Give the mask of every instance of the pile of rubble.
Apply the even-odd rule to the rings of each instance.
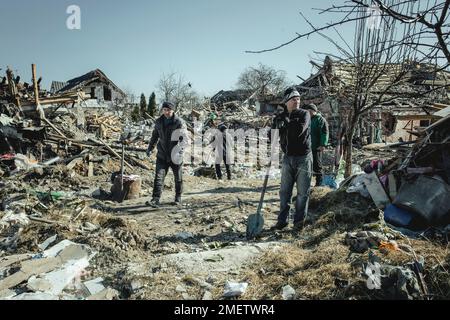
[[[340,169],[333,181],[338,190],[322,187],[313,188],[309,213],[304,231],[299,235],[286,230],[279,232],[264,232],[256,242],[246,242],[245,235],[247,217],[257,209],[265,169],[243,163],[233,167],[234,181],[215,181],[214,166],[186,166],[184,205],[180,207],[168,204],[174,187],[170,178],[166,178],[161,208],[149,208],[141,196],[150,194],[154,164],[144,155],[154,119],[134,125],[125,123],[117,112],[71,107],[83,94],[50,95],[44,91],[27,88],[10,74],[0,88],[0,299],[226,299],[238,297],[252,299],[285,299],[332,298],[343,299],[394,298],[409,299],[448,298],[448,271],[450,260],[446,248],[449,232],[449,152],[449,116],[416,133],[416,142],[373,146],[360,150],[356,157],[355,175],[345,180]],[[189,114],[181,114],[192,134],[194,118],[203,118],[205,130],[210,126],[212,112],[232,129],[259,129],[268,125],[271,118],[256,116],[240,102],[238,109],[223,108],[219,110],[210,105]],[[272,170],[263,209],[267,226],[276,221],[279,197],[280,171]],[[114,192],[117,181],[130,182],[129,193]],[[333,152],[328,148],[323,161],[328,168],[334,166]]]
[[[102,278],[96,278],[88,281],[84,279],[89,276],[85,271],[95,253],[88,246],[77,244],[67,240],[62,241],[48,249],[46,248],[57,240],[55,235],[39,245],[41,252],[37,253],[30,253],[8,256],[0,259],[0,270],[3,276],[0,282],[0,299],[29,300],[77,300],[81,299],[90,300],[98,300],[113,299],[118,297],[118,292],[113,289],[104,287]]]
[[[450,204],[447,199],[450,195],[450,157],[449,153],[450,135],[450,117],[448,116],[436,122],[422,131],[416,133],[418,139],[413,143],[398,143],[377,147],[386,150],[398,150],[388,159],[372,160],[370,164],[364,167],[364,171],[341,184],[346,187],[347,192],[358,192],[365,197],[371,197],[378,208],[383,209],[386,221],[394,226],[416,231],[424,231],[431,228],[438,229],[445,228],[450,222]]]

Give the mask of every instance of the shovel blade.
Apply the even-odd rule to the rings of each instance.
[[[264,224],[264,219],[262,215],[258,214],[253,214],[248,217],[247,225],[247,229],[246,233],[247,239],[253,239],[259,235],[262,232]]]

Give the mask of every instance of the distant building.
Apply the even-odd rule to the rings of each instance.
[[[77,91],[83,91],[90,98],[80,105],[87,107],[111,107],[123,104],[127,95],[116,85],[100,70],[96,69],[76,78],[69,80],[66,82],[53,81],[51,85],[51,92],[54,94],[60,94]]]

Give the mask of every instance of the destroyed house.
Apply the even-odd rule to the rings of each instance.
[[[217,93],[210,99],[211,103],[218,105],[222,105],[224,104],[236,102],[237,103],[241,103],[245,101],[252,93],[252,92],[248,90],[244,90],[238,89],[240,90],[232,90],[226,91],[222,90]]]
[[[410,62],[405,65],[395,64],[386,68],[386,73],[379,77],[369,91],[371,96],[375,97],[385,91],[383,102],[373,108],[363,115],[357,127],[355,137],[362,143],[410,141],[416,139],[412,133],[417,129],[426,127],[439,118],[434,113],[446,108],[450,101],[449,87],[445,87],[450,81],[450,72],[443,70],[435,71],[437,67],[430,65]],[[331,140],[335,141],[337,134],[345,116],[350,109],[355,90],[356,67],[352,64],[333,61],[327,56],[322,66],[312,63],[319,70],[297,87],[303,96],[301,104],[316,103],[321,113],[328,119]],[[407,68],[402,71],[403,78],[392,86],[392,80],[401,68]],[[386,91],[387,86],[391,87]],[[428,94],[419,94],[425,92]]]
[[[253,104],[254,102],[250,97],[252,96],[252,92],[249,90],[245,90],[239,89],[237,90],[231,90],[227,91],[221,90],[210,99],[211,104],[216,111],[224,111],[237,112],[241,111],[243,107],[247,107]]]
[[[263,97],[259,97],[257,101],[256,102],[256,108],[257,114],[262,116],[266,115],[270,115],[274,114],[277,110],[280,110],[284,108],[285,104],[283,100],[283,93],[281,92],[276,95],[274,94],[270,94]]]
[[[76,78],[63,82],[53,81],[51,87],[51,92],[58,94],[76,91],[83,91],[89,99],[86,102],[86,106],[91,107],[110,107],[116,105],[122,104],[126,96],[126,94],[116,85],[100,70],[96,69]]]

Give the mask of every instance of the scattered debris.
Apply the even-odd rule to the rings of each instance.
[[[361,148],[362,142],[356,140],[352,177],[344,178],[345,162],[338,160],[332,145],[324,151],[324,164],[327,168],[323,186],[312,188],[310,207],[304,230],[297,236],[288,232],[263,232],[262,239],[248,243],[245,238],[245,223],[249,212],[254,212],[265,167],[243,163],[232,166],[234,181],[216,181],[214,166],[204,164],[184,166],[186,188],[182,208],[170,204],[172,195],[169,191],[160,208],[148,208],[143,197],[151,194],[155,164],[144,155],[154,119],[134,125],[124,121],[123,113],[108,96],[121,98],[121,91],[99,69],[64,83],[55,83],[50,92],[19,83],[13,92],[6,80],[0,87],[0,299],[83,299],[92,300],[125,299],[159,299],[210,300],[221,295],[221,285],[225,283],[223,297],[240,299],[366,299],[448,299],[450,260],[446,249],[450,233],[450,209],[448,199],[450,194],[449,115],[439,111],[439,117],[420,115],[437,121],[426,127],[410,128],[415,141],[370,144]],[[194,132],[193,119],[202,119],[205,130],[211,127],[213,119],[220,119],[233,129],[259,129],[270,123],[270,115],[280,103],[276,96],[262,102],[253,92],[221,92],[208,102],[182,115],[190,132]],[[280,170],[274,169],[264,209],[268,220],[274,222],[278,210]],[[315,95],[315,77],[306,81],[309,99]],[[320,107],[336,113],[338,105],[325,101]],[[122,134],[138,138],[130,144],[123,145]],[[397,113],[382,119],[389,123],[403,115]],[[360,132],[359,139],[375,136],[366,129]],[[165,188],[173,190],[174,186],[168,177]],[[338,65],[337,72],[346,73],[345,66]],[[99,95],[106,85],[106,101]],[[391,114],[383,105],[377,112]],[[381,253],[378,260],[371,259],[374,252]],[[402,105],[402,112],[411,112],[407,105]],[[247,282],[227,281],[239,277]],[[390,125],[389,135],[396,133]],[[368,118],[361,125],[369,126]]]

